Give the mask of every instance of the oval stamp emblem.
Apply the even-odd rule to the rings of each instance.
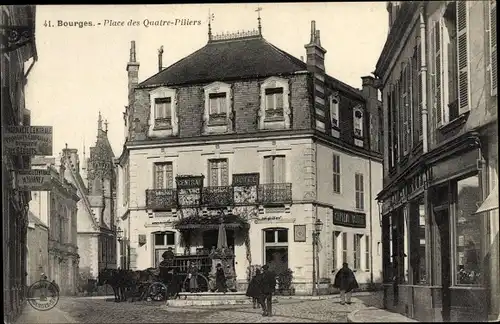
[[[51,309],[56,306],[59,300],[59,294],[58,287],[51,282],[46,280],[40,280],[31,285],[28,290],[28,301],[31,306],[37,310],[42,311],[46,311]]]

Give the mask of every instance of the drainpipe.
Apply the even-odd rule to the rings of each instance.
[[[369,159],[369,184],[370,188],[369,191],[369,195],[370,227],[370,242],[368,242],[369,246],[370,256],[370,283],[373,284],[373,232],[372,225],[373,221],[372,204],[372,189],[373,191],[372,184],[372,165],[371,152],[370,152]],[[371,136],[368,137],[370,151],[372,150],[371,149],[371,139],[370,141]]]
[[[421,58],[421,65],[420,69],[422,82],[421,80],[422,98],[422,126],[423,148],[423,154],[426,154],[428,151],[428,118],[427,95],[427,73],[426,50],[426,31],[425,18],[426,14],[425,7],[425,2],[420,7],[420,36]]]

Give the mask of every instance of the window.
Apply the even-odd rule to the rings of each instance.
[[[363,113],[362,109],[358,106],[353,109],[354,132],[355,137],[363,138]]]
[[[333,154],[333,192],[335,193],[339,193],[341,192],[340,175],[340,156],[336,154]]]
[[[289,129],[291,126],[291,114],[289,102],[289,95],[290,91],[289,80],[273,76],[265,80],[260,87],[260,108],[258,112],[258,117],[259,129]]]
[[[155,127],[169,127],[171,124],[171,98],[169,97],[167,98],[155,98]]]
[[[338,251],[338,243],[337,243],[340,232],[338,232],[334,231],[332,237],[332,270],[334,270],[338,269],[338,255],[337,257]]]
[[[208,186],[228,186],[229,182],[228,175],[228,163],[227,159],[215,159],[213,160],[209,160],[208,181]]]
[[[176,240],[175,239],[175,232],[167,231],[163,232],[159,232],[153,233],[154,240],[155,260],[155,265],[159,265],[162,259],[162,254],[170,248],[175,251]]]
[[[410,260],[409,260],[412,271],[412,284],[422,284],[426,283],[426,272],[425,255],[426,251],[425,228],[426,216],[423,197],[410,203],[409,233],[409,240]]]
[[[270,268],[277,274],[284,272],[288,269],[288,229],[279,228],[277,229],[264,229],[264,257],[263,264],[269,264]]]
[[[285,155],[277,155],[275,156],[268,156],[264,157],[264,183],[268,184],[277,183],[286,183],[285,176]]]
[[[379,132],[378,149],[379,153],[384,153],[384,134],[385,136],[384,127],[384,121],[383,110],[380,106],[378,109],[378,120]]]
[[[353,269],[355,269],[356,270],[361,268],[361,239],[363,235],[358,234],[354,234],[353,239],[354,254],[354,258]]]
[[[348,263],[348,257],[347,250],[348,252],[347,242],[348,242],[347,238],[347,234],[348,233],[344,232],[342,234],[342,262],[344,263]]]
[[[481,199],[481,188],[479,184],[479,178],[477,175],[456,182],[455,189],[455,212],[454,223],[456,236],[455,247],[455,277],[457,285],[480,285],[483,273],[482,264],[483,264],[481,238],[483,234],[481,228],[481,217],[474,214],[478,207],[477,206]]]
[[[364,210],[364,187],[363,174],[356,173],[355,176],[355,199],[356,209]]]
[[[413,119],[412,117],[413,125],[413,143],[419,143],[422,139],[422,91],[421,56],[421,49],[420,45],[421,39],[419,35],[416,40],[416,44],[414,50],[412,60],[412,88],[411,86],[412,94],[412,105]]]
[[[130,198],[130,178],[129,165],[127,161],[127,164],[123,167],[124,178],[124,186],[123,195],[124,205],[127,205]]]
[[[265,89],[266,103],[266,117],[279,116],[283,114],[283,87],[277,88],[269,88]]]
[[[171,162],[163,162],[161,163],[155,163],[154,166],[154,189],[169,189],[173,188],[173,168]]]
[[[330,99],[331,123],[332,127],[333,128],[339,128],[339,99],[338,95],[332,95]]]
[[[399,135],[401,151],[400,152],[403,156],[408,154],[410,146],[411,138],[411,76],[412,66],[408,63],[404,62],[402,65],[399,87],[400,85],[400,95],[399,99],[400,107],[400,124]]]
[[[368,271],[370,270],[370,236],[366,235],[364,236],[365,238],[365,270]]]
[[[491,91],[491,95],[493,96],[497,95],[497,38],[496,40],[497,34],[497,21],[496,0],[489,0],[489,35],[490,49],[489,53],[490,59],[490,75]]]
[[[209,108],[210,116],[217,116],[224,115],[224,118],[227,113],[226,93],[224,92],[222,93],[210,93],[209,96]]]
[[[166,136],[177,135],[178,129],[178,119],[176,109],[176,90],[165,87],[160,87],[150,91],[150,108],[151,106],[150,117],[148,135],[152,137]]]

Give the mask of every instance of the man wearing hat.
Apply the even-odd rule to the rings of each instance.
[[[262,267],[263,272],[262,273],[262,282],[260,302],[263,310],[263,316],[272,316],[272,296],[275,291],[276,281],[276,274],[271,270],[267,264]]]

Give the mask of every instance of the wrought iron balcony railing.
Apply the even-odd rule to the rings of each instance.
[[[273,183],[271,184],[263,184],[259,185],[258,194],[258,202],[264,205],[287,204],[292,202],[292,183]]]
[[[166,210],[178,207],[177,206],[177,193],[176,189],[147,189],[146,192],[146,206],[148,209],[159,210]]]
[[[223,207],[233,205],[233,186],[212,186],[210,187],[204,187],[202,191],[202,205],[206,207]]]

